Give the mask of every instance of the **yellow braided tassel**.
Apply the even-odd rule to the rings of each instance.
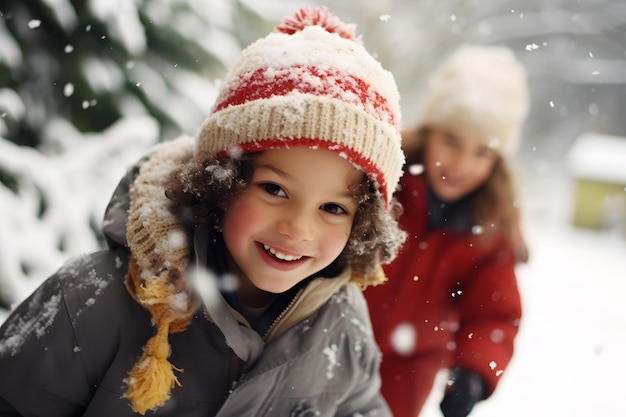
[[[168,341],[169,321],[163,321],[158,324],[157,334],[148,340],[141,357],[129,373],[127,392],[125,396],[130,399],[132,411],[143,415],[149,410],[163,405],[170,396],[170,391],[177,385],[181,385],[173,371],[183,372],[171,364],[167,359],[170,353],[170,346]]]

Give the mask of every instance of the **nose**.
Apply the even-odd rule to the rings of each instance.
[[[282,217],[277,224],[277,229],[280,234],[294,240],[303,241],[309,241],[313,239],[314,233],[314,216],[309,213],[304,208],[293,208],[284,212]]]
[[[472,164],[471,157],[466,154],[467,153],[458,152],[447,160],[446,163],[447,172],[452,176],[456,178],[460,178],[464,177],[467,172],[472,170]]]

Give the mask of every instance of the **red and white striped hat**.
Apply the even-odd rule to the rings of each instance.
[[[393,75],[368,53],[354,33],[354,25],[346,25],[325,7],[317,8],[303,8],[277,26],[274,32],[247,47],[226,77],[212,112],[203,125],[198,136],[198,150],[200,154],[207,152],[214,155],[233,155],[270,149],[304,146],[327,149],[336,152],[364,171],[377,185],[386,202],[389,202],[401,175],[404,156],[401,150],[399,96]]]

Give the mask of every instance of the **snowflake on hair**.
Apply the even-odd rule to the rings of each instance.
[[[356,24],[347,24],[341,21],[335,14],[325,7],[314,8],[304,7],[299,10],[289,17],[285,17],[279,25],[274,29],[278,32],[289,34],[293,34],[300,31],[309,26],[320,26],[330,33],[334,33],[346,39],[361,43],[361,41],[357,36],[355,30]]]

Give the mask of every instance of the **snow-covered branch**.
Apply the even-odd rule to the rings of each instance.
[[[99,228],[107,202],[115,186],[128,167],[144,155],[156,142],[159,134],[157,122],[147,116],[122,119],[110,128],[98,134],[82,134],[64,120],[58,120],[50,124],[47,129],[48,140],[43,150],[18,146],[0,137],[0,170],[8,181],[0,186],[0,299],[6,303],[23,299],[70,256],[98,249],[101,245],[94,231]]]

